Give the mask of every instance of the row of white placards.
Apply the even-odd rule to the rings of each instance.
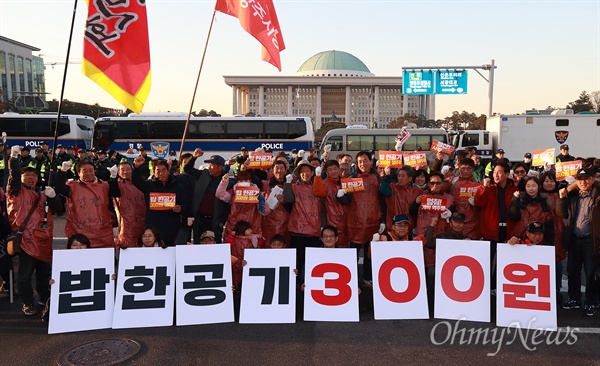
[[[230,244],[216,244],[155,248],[132,248],[121,250],[116,287],[111,277],[114,272],[114,250],[108,249],[62,250],[54,252],[52,275],[55,281],[51,291],[49,334],[107,328],[135,328],[173,325],[173,310],[176,314],[176,326],[234,322]],[[554,247],[499,244],[497,252],[497,325],[539,329],[556,329]],[[436,253],[434,314],[436,318],[490,322],[490,243],[483,241],[438,240]],[[374,319],[429,319],[422,243],[416,242],[372,242]],[[249,249],[244,253],[247,263],[244,268],[239,321],[243,323],[294,323],[296,318],[296,300],[295,249]],[[304,303],[304,321],[359,321],[357,258],[355,249],[306,248]]]

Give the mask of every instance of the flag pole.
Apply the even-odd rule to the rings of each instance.
[[[184,145],[187,134],[188,129],[196,94],[198,89],[199,81],[203,65],[213,25],[216,14],[216,10],[214,10],[213,13],[208,32],[203,52],[198,72],[194,90],[189,110],[182,138],[179,152],[179,156],[181,156],[183,152]]]
[[[69,61],[70,54],[76,14],[77,4],[77,0],[74,0],[74,4],[70,31],[64,70],[60,96],[58,106],[57,115],[52,148],[52,154],[50,158],[50,170],[48,180],[48,186],[51,186],[51,182],[53,177],[54,167],[54,163],[57,143],[59,123],[60,119],[64,94]]]

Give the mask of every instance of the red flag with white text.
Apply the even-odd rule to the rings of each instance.
[[[242,28],[260,42],[263,46],[262,53],[262,60],[268,62],[276,67],[281,71],[280,51],[284,50],[285,46],[274,6],[272,0],[217,0],[215,10],[238,18]]]
[[[148,30],[145,0],[87,0],[88,6],[88,14],[84,36],[82,72],[104,89],[123,105],[137,113],[141,112],[149,93],[151,74]]]

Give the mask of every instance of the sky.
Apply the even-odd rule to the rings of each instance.
[[[305,60],[322,51],[335,50],[348,52],[361,59],[375,76],[401,76],[403,67],[430,66],[480,66],[495,61],[493,112],[506,114],[521,113],[530,108],[563,107],[577,99],[582,91],[600,91],[600,0],[576,1],[485,1],[322,0],[273,0],[286,47],[281,53],[282,72],[260,59],[261,44],[241,29],[237,19],[218,12],[212,29],[193,110],[212,109],[225,116],[232,114],[232,89],[224,83],[223,76],[250,75],[254,76],[293,75]],[[146,0],[151,54],[152,84],[144,112],[188,111],[214,7],[215,1],[193,0]],[[65,63],[74,0],[0,0],[0,35],[39,48],[45,63]],[[125,109],[106,92],[81,73],[83,34],[87,9],[84,0],[78,0],[75,26],[64,99],[119,109]],[[436,95],[436,118],[448,117],[454,111],[488,114],[488,83],[474,71],[468,71],[468,95]],[[46,88],[48,100],[59,98],[65,65],[46,66]],[[487,71],[480,71],[487,78]]]

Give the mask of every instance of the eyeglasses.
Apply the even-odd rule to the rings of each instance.
[[[515,171],[514,172],[514,173],[519,174],[524,174],[527,172],[524,170],[517,170]]]
[[[443,183],[439,181],[433,181],[428,183],[431,185],[440,185]]]

